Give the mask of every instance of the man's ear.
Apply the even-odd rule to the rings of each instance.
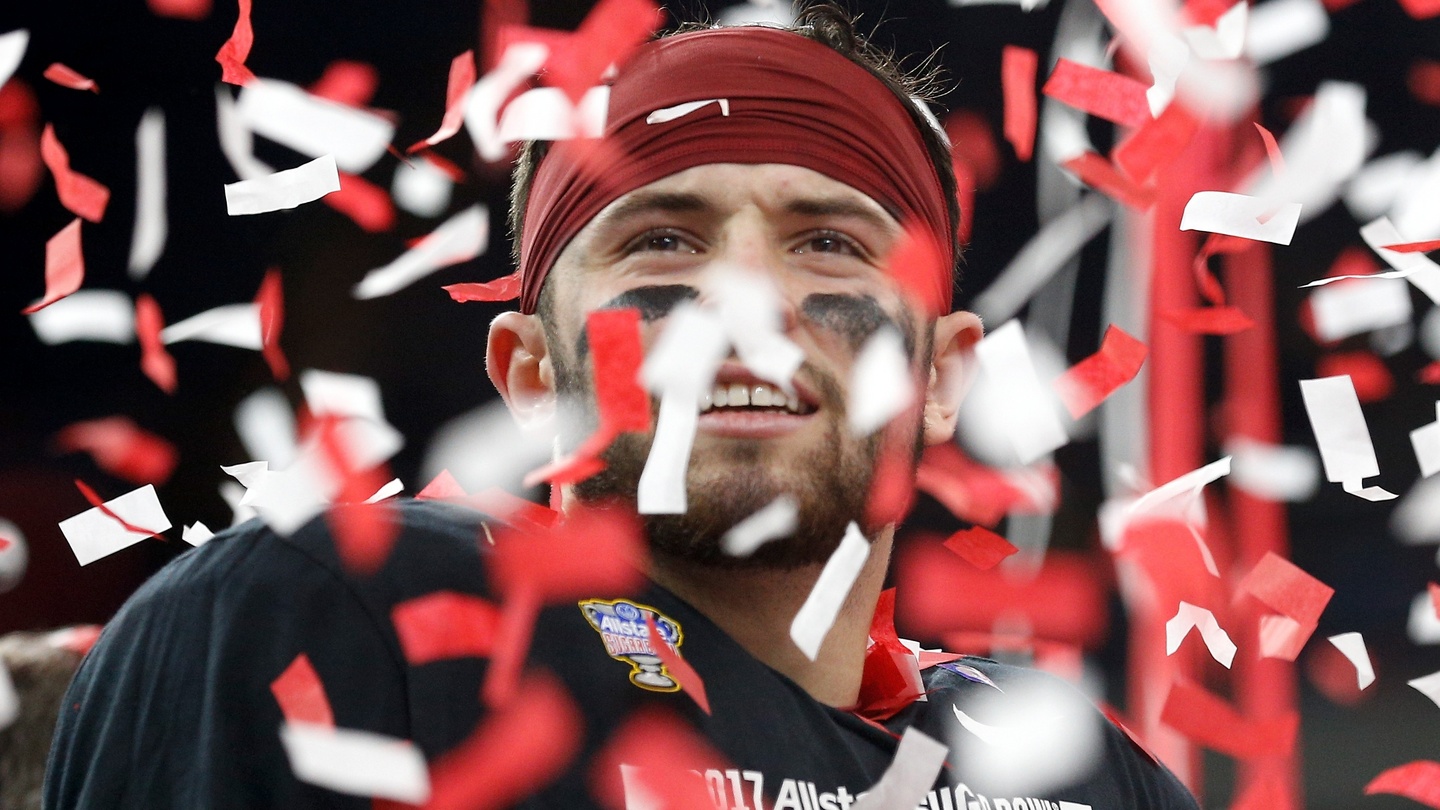
[[[557,398],[553,366],[544,329],[538,317],[507,310],[491,322],[487,340],[486,367],[487,373],[512,415],[523,428],[535,426],[554,417]]]
[[[974,347],[984,335],[980,318],[971,312],[959,311],[938,318],[934,325],[933,354],[924,407],[924,440],[928,446],[952,440],[956,427],[959,408],[974,376]]]

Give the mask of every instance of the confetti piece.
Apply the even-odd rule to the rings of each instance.
[[[1307,500],[1318,488],[1320,473],[1318,459],[1313,451],[1306,447],[1273,445],[1240,438],[1227,443],[1224,451],[1232,457],[1231,483],[1253,496],[1273,501],[1290,502]]]
[[[1162,166],[1175,158],[1190,143],[1199,127],[1199,119],[1183,104],[1171,103],[1155,118],[1132,132],[1117,144],[1111,156],[1116,166],[1137,183],[1144,183]]]
[[[4,663],[0,661],[0,728],[8,728],[19,718],[21,709],[21,699],[8,668]]]
[[[560,89],[572,100],[579,101],[592,85],[599,83],[604,72],[610,65],[622,63],[627,56],[647,40],[666,20],[665,14],[652,0],[602,0],[591,9],[573,35],[558,41],[545,65],[544,81],[551,86]]]
[[[191,525],[182,527],[182,540],[193,547],[199,547],[214,537],[214,533],[202,522],[198,521]]]
[[[790,637],[805,656],[812,661],[816,660],[818,653],[855,581],[869,556],[870,543],[853,520],[847,527],[845,535],[823,568],[812,589],[791,623]]]
[[[1161,713],[1161,721],[1198,744],[1240,759],[1247,759],[1288,754],[1293,747],[1299,718],[1292,710],[1272,719],[1247,719],[1218,697],[1187,681],[1177,681],[1171,686]]]
[[[252,303],[225,305],[206,311],[166,327],[160,333],[161,340],[165,345],[186,341],[201,341],[259,351],[262,345],[258,306]]]
[[[1236,2],[1216,18],[1199,25],[1185,27],[1181,32],[1186,42],[1198,58],[1209,60],[1232,60],[1238,58],[1243,51],[1248,20],[1249,3]]]
[[[135,319],[136,335],[142,351],[140,366],[143,373],[162,390],[173,395],[177,386],[176,369],[174,359],[165,348],[161,335],[164,325],[163,314],[157,302],[148,294],[141,294],[135,301]]]
[[[339,190],[321,198],[325,204],[348,217],[364,230],[373,233],[388,231],[394,227],[396,216],[394,206],[388,194],[384,189],[357,175],[339,172]]]
[[[1213,659],[1227,668],[1231,667],[1237,648],[1226,632],[1221,628],[1212,611],[1181,600],[1176,615],[1166,622],[1166,653],[1171,656],[1178,650],[1183,640],[1189,633],[1192,628],[1198,629],[1208,651]]]
[[[54,83],[67,88],[83,91],[99,92],[98,87],[94,81],[62,63],[56,62],[47,67],[43,74],[45,78]]]
[[[1407,684],[1423,694],[1439,707],[1440,705],[1440,671],[1425,676],[1407,681]]]
[[[414,496],[416,500],[459,500],[467,498],[467,493],[447,468],[442,470]]]
[[[543,602],[552,603],[579,598],[598,592],[621,594],[632,592],[643,582],[642,568],[646,559],[643,535],[634,515],[619,510],[597,509],[572,509],[561,523],[547,531],[502,528],[495,531],[495,553],[488,572],[496,591],[508,600],[512,593],[528,590]]]
[[[1378,463],[1357,394],[1348,375],[1300,381],[1302,396],[1316,439],[1327,481],[1342,483],[1346,491],[1370,500],[1395,498],[1395,496],[1378,487],[1361,488],[1361,480],[1379,474]]]
[[[42,298],[23,309],[22,314],[32,315],[76,292],[83,282],[85,270],[81,238],[81,220],[77,218],[49,239],[46,244],[46,293]]]
[[[723,330],[743,366],[762,380],[772,383],[788,393],[793,392],[793,377],[804,361],[806,353],[784,335],[783,303],[779,291],[771,280],[764,275],[728,266],[717,274],[708,292],[709,302],[717,309]]]
[[[1115,207],[1108,198],[1098,194],[1085,196],[1080,202],[1048,222],[1016,255],[993,282],[975,298],[974,309],[987,323],[997,322],[1002,323],[1010,319],[1087,243],[1108,225],[1114,217]]]
[[[1440,585],[1430,581],[1427,585],[1427,589],[1430,597],[1431,605],[1435,613],[1437,620],[1440,620]]]
[[[1267,606],[1307,627],[1314,627],[1335,591],[1298,567],[1273,552],[1268,552],[1239,584],[1238,590],[1253,595]]]
[[[1109,121],[1132,127],[1142,126],[1152,120],[1149,104],[1146,98],[1146,86],[1139,81],[1120,74],[1084,65],[1061,57],[1041,91],[1046,95],[1068,105]]]
[[[312,726],[331,728],[335,726],[332,708],[322,682],[307,655],[301,652],[270,685],[270,690],[279,705],[285,721],[295,723],[304,723]]]
[[[1399,795],[1433,808],[1440,808],[1440,763],[1431,761],[1419,760],[1383,772],[1370,781],[1363,790],[1366,795],[1373,795],[1379,793]]]
[[[1299,219],[1301,204],[1287,203],[1280,206],[1278,211],[1271,212],[1269,203],[1262,199],[1245,195],[1214,191],[1196,192],[1184,208],[1180,230],[1198,230],[1285,245],[1290,243]]]
[[[928,792],[932,789],[949,752],[946,746],[914,728],[907,728],[900,740],[893,760],[879,780],[851,806],[856,810],[887,810],[918,807],[924,803]]]
[[[369,63],[339,58],[327,64],[324,73],[306,89],[311,95],[346,106],[359,107],[367,105],[373,97],[379,81],[378,71]]]
[[[1002,50],[1001,74],[1002,78],[1004,134],[1020,162],[1029,162],[1033,153],[1037,115],[1037,103],[1035,89],[1038,64],[1038,56],[1034,50],[1006,44]]]
[[[397,163],[391,189],[391,195],[396,205],[408,212],[424,218],[435,218],[444,212],[450,203],[455,180],[428,157],[421,157],[406,163]]]
[[[735,524],[727,531],[722,540],[722,549],[725,554],[738,557],[747,557],[760,546],[772,540],[790,536],[798,524],[798,503],[790,495],[781,495],[769,504]]]
[[[642,341],[640,312],[633,308],[612,310],[598,310],[587,314],[586,333],[591,353],[593,389],[599,414],[600,430],[612,436],[625,432],[645,432],[651,428],[650,397],[638,380],[644,360],[644,346]]]
[[[650,452],[637,485],[637,507],[640,514],[684,514],[687,508],[686,481],[690,456],[698,423],[697,397],[682,390],[667,390],[662,393]]]
[[[254,82],[256,77],[245,64],[252,46],[254,37],[251,19],[251,0],[238,0],[238,18],[230,36],[217,53],[215,58],[222,68],[222,82],[238,85],[246,85]]]
[[[352,294],[356,299],[367,300],[392,294],[436,271],[475,258],[487,249],[489,230],[489,209],[482,204],[476,204],[452,216],[412,248],[384,266],[369,271],[353,289]]]
[[[227,212],[231,216],[247,215],[295,208],[302,204],[311,202],[340,189],[339,175],[333,157],[324,155],[298,167],[273,173],[264,177],[224,184]]]
[[[1375,674],[1361,634],[1357,632],[1351,632],[1331,636],[1327,639],[1354,665],[1357,676],[1358,688],[1362,690],[1366,688],[1375,681]]]
[[[1194,334],[1225,335],[1236,334],[1251,328],[1256,324],[1237,307],[1225,306],[1164,311],[1161,317],[1183,331]]]
[[[75,292],[29,315],[29,321],[39,340],[48,345],[83,340],[122,344],[131,343],[135,337],[133,303],[127,295],[116,290],[83,289]]]
[[[1407,635],[1414,644],[1429,645],[1440,643],[1440,616],[1438,616],[1434,605],[1426,593],[1419,593],[1412,599],[1407,618]]]
[[[266,271],[254,300],[258,310],[261,333],[261,352],[275,380],[282,382],[289,378],[290,367],[279,342],[284,320],[283,285],[281,275],[277,269],[272,268]]]
[[[888,588],[881,592],[876,605],[869,632],[869,645],[865,651],[860,688],[855,713],[872,721],[883,722],[914,702],[926,693],[921,674],[921,664],[916,653],[899,638],[894,627],[895,588]],[[931,661],[932,666],[940,661]]]
[[[1062,167],[1074,174],[1083,183],[1105,194],[1118,202],[1140,211],[1148,210],[1155,200],[1154,188],[1137,185],[1101,156],[1091,151],[1086,151],[1080,155],[1063,162]]]
[[[579,103],[573,105],[563,92],[556,88],[536,88],[525,92],[507,105],[501,117],[498,129],[498,139],[504,143],[532,140],[558,141],[579,138],[598,138],[603,135],[609,98],[609,87],[602,86],[593,88],[582,97]]]
[[[1099,351],[1074,366],[1054,382],[1054,388],[1073,418],[1078,420],[1096,407],[1118,389],[1132,380],[1138,373],[1148,353],[1145,345],[1111,323],[1107,328]]]
[[[22,61],[29,42],[29,33],[27,29],[18,29],[0,35],[0,87],[5,86]]]
[[[506,145],[499,135],[501,109],[513,92],[543,65],[549,57],[550,49],[545,45],[526,42],[515,42],[505,47],[497,64],[476,83],[467,95],[464,104],[464,118],[467,131],[482,159],[494,163],[507,155]]]
[[[865,342],[858,353],[851,370],[848,388],[849,393],[846,411],[849,428],[852,436],[865,437],[880,429],[909,408],[916,401],[915,382],[910,371],[910,361],[905,352],[902,338],[896,330],[887,326],[875,331]]]
[[[211,10],[211,0],[147,0],[147,5],[150,11],[158,16],[195,21],[201,20],[208,16]]]
[[[653,614],[647,612],[645,616],[651,650],[685,693],[690,696],[705,714],[712,714],[702,678],[670,643],[665,640],[655,622]]]
[[[1253,5],[1250,10],[1244,48],[1245,55],[1257,65],[1265,65],[1277,61],[1325,40],[1330,31],[1329,16],[1320,0],[1269,0]]]
[[[490,302],[500,302],[513,300],[519,297],[521,285],[519,271],[490,282],[478,283],[462,283],[447,285],[442,288],[447,292],[454,301],[462,303],[479,301]]]
[[[1401,7],[1413,18],[1419,20],[1428,19],[1440,15],[1440,3],[1435,0],[1399,0]]]
[[[1403,277],[1433,301],[1440,305],[1440,265],[1420,253],[1402,253],[1386,250],[1383,245],[1405,241],[1389,219],[1382,216],[1362,227],[1360,231],[1362,238],[1376,253],[1383,260],[1398,272],[1388,277]]]
[[[1413,315],[1408,286],[1403,280],[1382,278],[1370,279],[1350,279],[1345,284],[1333,284],[1322,287],[1310,296],[1309,301],[1317,338],[1327,342],[1336,341],[1358,334],[1409,322]]]
[[[369,504],[378,503],[386,499],[391,498],[403,492],[404,487],[402,481],[398,478],[394,478],[383,485],[371,495],[364,500],[364,503]]]
[[[1399,232],[1413,239],[1431,240],[1440,235],[1440,207],[1435,204],[1436,195],[1440,193],[1440,155],[1433,153],[1430,157],[1416,167],[1398,190],[1389,214]]]
[[[978,526],[955,532],[944,542],[944,546],[980,570],[987,570],[992,568],[1002,560],[1018,552],[1017,548],[1003,537],[983,527]]]
[[[642,709],[631,716],[611,737],[590,768],[591,792],[607,810],[628,810],[642,808],[701,808],[714,806],[703,775],[708,769],[726,769],[724,757],[713,749],[707,741],[674,715],[654,709]]]
[[[1079,700],[1068,685],[1053,680],[1034,679],[1006,685],[1006,691],[980,690],[964,702],[965,710],[952,703],[951,711],[965,733],[957,730],[951,734],[955,762],[966,762],[987,774],[987,780],[1008,795],[1045,793],[1076,780],[1095,766],[1104,746],[1102,720],[1086,701]]]
[[[61,430],[56,437],[56,445],[65,452],[86,452],[93,457],[97,465],[109,473],[136,484],[162,484],[169,478],[178,462],[178,455],[174,445],[161,437],[142,429],[126,416],[114,416],[105,418],[74,423]]]
[[[151,106],[142,116],[136,131],[136,166],[137,180],[135,220],[128,262],[130,279],[142,280],[147,276],[164,249],[167,234],[165,132],[165,121],[163,108]]]
[[[110,193],[107,187],[91,178],[72,169],[68,153],[56,136],[53,124],[47,124],[41,135],[41,156],[54,177],[57,194],[63,206],[83,219],[97,223],[102,220],[109,200]]]
[[[1370,149],[1370,125],[1365,118],[1366,90],[1359,84],[1327,81],[1320,83],[1313,100],[1285,134],[1283,145],[1285,169],[1260,173],[1248,188],[1238,189],[1265,201],[1263,207],[1274,210],[1285,203],[1298,203],[1301,207],[1300,221],[1308,221],[1321,214],[1333,204],[1346,182],[1360,170]]]
[[[391,611],[391,617],[405,658],[414,667],[436,661],[465,657],[487,657],[493,649],[500,611],[494,604],[478,596],[448,591],[440,591],[397,604]]]
[[[869,490],[864,515],[865,521],[871,525],[895,525],[902,521],[914,504],[914,481],[913,448],[891,436],[886,438],[879,452]]]
[[[1058,473],[1053,465],[1012,470],[996,470],[969,459],[952,442],[925,448],[916,476],[915,486],[936,499],[961,520],[991,527],[1008,513],[1045,514],[1052,512],[1057,501]]]
[[[1399,253],[1429,252],[1436,250],[1440,250],[1440,240],[1431,240],[1429,241],[1404,243],[1382,246],[1387,250]]]
[[[339,169],[352,174],[362,174],[387,152],[396,126],[388,119],[368,111],[332,102],[312,95],[299,86],[276,79],[263,78],[251,81],[242,89],[235,110],[238,119],[255,133],[276,141],[312,158],[330,154]]]
[[[171,525],[160,504],[154,487],[148,484],[60,522],[59,527],[82,566],[126,548],[169,529]]]
[[[497,487],[491,487],[478,493],[469,500],[470,505],[484,513],[518,528],[529,528],[548,529],[554,526],[561,516],[559,512],[515,496]]]
[[[461,808],[508,807],[527,798],[561,774],[580,749],[583,720],[575,701],[557,679],[547,675],[531,675],[519,686],[514,700],[490,715],[467,739],[438,759],[431,771],[431,800],[426,806],[435,810],[457,810]]]
[[[1010,320],[988,335],[976,347],[975,352],[984,375],[983,383],[992,388],[1004,405],[1003,410],[992,414],[996,425],[1009,440],[1022,464],[1028,464],[1067,443],[1068,439],[1052,405],[1054,397],[1039,381],[1023,330],[1018,321]]]
[[[892,276],[900,287],[920,308],[927,316],[932,318],[949,313],[953,280],[950,268],[944,266],[941,252],[934,237],[913,226],[906,229],[885,261],[886,272]]]
[[[448,139],[458,132],[464,121],[464,103],[466,94],[476,82],[476,74],[473,50],[467,50],[452,60],[447,80],[446,103],[441,125],[434,134],[410,147],[407,151],[412,152],[427,146],[433,146]]]
[[[1343,191],[1343,200],[1357,221],[1369,222],[1388,213],[1394,201],[1423,159],[1418,152],[1409,150],[1391,153],[1374,159],[1364,164],[1351,178]]]
[[[280,737],[292,770],[298,780],[349,795],[385,798],[417,804],[423,803],[430,795],[429,777],[424,757],[420,750],[408,741],[368,731],[330,727],[297,721],[288,721],[280,728]]]

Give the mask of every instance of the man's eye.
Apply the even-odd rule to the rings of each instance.
[[[851,239],[841,234],[833,232],[823,232],[812,235],[794,250],[798,253],[825,253],[858,256],[864,254],[859,246]]]
[[[627,253],[646,251],[696,253],[695,249],[681,236],[673,233],[665,232],[649,232],[638,237],[629,244],[626,249]]]

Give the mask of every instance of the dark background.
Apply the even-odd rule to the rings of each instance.
[[[391,466],[412,493],[425,484],[420,467],[435,428],[494,397],[483,370],[485,326],[500,306],[451,303],[439,285],[496,278],[510,271],[504,224],[507,166],[479,164],[463,131],[436,150],[468,172],[443,216],[426,220],[400,210],[393,229],[371,234],[322,203],[251,217],[226,217],[222,185],[235,179],[215,140],[216,51],[234,25],[236,8],[222,0],[199,22],[162,18],[137,1],[9,2],[0,14],[0,32],[26,26],[33,36],[24,63],[0,98],[3,152],[34,150],[42,123],[52,121],[76,168],[111,187],[112,201],[102,224],[85,224],[86,286],[154,295],[170,323],[219,305],[251,300],[268,267],[283,273],[287,312],[282,344],[294,369],[315,368],[369,375],[381,383],[387,417],[408,439]],[[20,526],[33,556],[28,578],[0,599],[0,630],[44,628],[77,622],[103,622],[144,577],[185,549],[178,526],[200,520],[216,530],[230,523],[230,511],[217,494],[222,465],[247,460],[232,425],[236,402],[274,380],[258,353],[195,342],[174,345],[180,388],[169,397],[140,373],[137,346],[79,342],[45,347],[18,311],[43,293],[44,241],[69,221],[43,168],[35,183],[0,189],[0,314],[0,402],[0,515]],[[1368,504],[1325,484],[1315,497],[1290,509],[1293,561],[1338,590],[1315,636],[1361,630],[1375,659],[1379,682],[1352,706],[1331,701],[1301,676],[1306,807],[1409,807],[1403,799],[1361,796],[1363,785],[1381,769],[1440,754],[1440,710],[1404,682],[1440,668],[1434,649],[1415,647],[1404,633],[1410,599],[1436,577],[1432,547],[1403,547],[1386,528],[1391,504]],[[852,2],[883,46],[917,58],[938,48],[951,85],[942,107],[970,121],[973,155],[993,154],[993,170],[980,176],[963,290],[979,292],[1036,230],[1034,165],[1018,162],[1001,136],[1000,51],[1008,43],[1040,52],[1042,77],[1063,1],[1027,13],[1012,5],[952,7],[941,1]],[[338,59],[374,65],[380,79],[370,106],[398,114],[397,147],[428,137],[441,119],[449,60],[479,42],[483,24],[479,1],[255,0],[252,71],[308,86]],[[1440,144],[1440,109],[1409,92],[1406,77],[1418,60],[1440,60],[1440,21],[1416,22],[1392,0],[1361,0],[1333,13],[1329,39],[1266,68],[1261,120],[1281,134],[1301,100],[1327,78],[1363,82],[1381,139],[1374,156],[1408,148],[1427,155]],[[67,424],[121,413],[178,446],[181,462],[159,495],[177,529],[81,569],[55,524],[89,507],[71,481],[82,478],[109,499],[134,487],[101,471],[87,455],[59,453],[53,436]],[[1313,445],[1294,380],[1313,377],[1320,350],[1298,325],[1299,284],[1324,274],[1342,248],[1360,245],[1356,223],[1339,204],[1273,253],[1287,444]],[[492,239],[486,255],[436,273],[390,297],[356,302],[349,287],[444,220],[477,200],[490,206]],[[126,271],[134,209],[134,131],[142,111],[162,106],[167,126],[169,235],[163,255],[144,282],[131,282]],[[1393,395],[1366,408],[1386,488],[1404,493],[1418,474],[1407,432],[1435,418],[1436,388],[1415,382],[1414,373],[1430,359],[1414,345],[1384,360],[1396,381]],[[1098,344],[1104,234],[1084,252],[1068,359],[1076,362]],[[1072,514],[1100,498],[1094,442],[1078,442],[1056,455]],[[1114,701],[1122,703],[1124,631],[1119,609],[1107,643],[1095,653]],[[534,25],[573,29],[592,3],[536,0],[530,14]],[[40,73],[57,60],[98,81],[101,93],[76,92],[44,80]],[[1094,526],[1088,516],[1061,522],[1056,546],[1095,550]],[[1230,794],[1228,760],[1210,755],[1206,806],[1224,807]],[[915,525],[947,532],[960,525],[930,502],[921,503]],[[259,159],[284,169],[309,159],[259,139]],[[728,4],[672,3],[671,20],[696,20]],[[364,176],[387,190],[399,161],[387,155]],[[280,387],[299,402],[294,377]],[[1415,297],[1417,322],[1430,302]],[[1103,147],[1110,135],[1097,127],[1094,140]]]

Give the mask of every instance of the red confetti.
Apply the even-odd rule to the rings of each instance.
[[[443,469],[440,473],[414,496],[416,500],[461,500],[468,497],[462,486],[447,469]]]
[[[1284,161],[1277,142],[1273,134],[1266,128],[1258,122],[1254,122],[1254,126],[1258,131],[1264,143],[1272,172],[1277,175],[1283,172],[1285,168]]]
[[[1270,810],[1297,806],[1284,780],[1272,773],[1267,773],[1252,782],[1231,804],[1229,810]]]
[[[543,483],[549,483],[557,492],[560,486],[577,483],[592,477],[605,469],[607,465],[597,454],[608,446],[610,437],[600,433],[593,435],[579,448],[569,456],[546,464],[526,474],[522,482],[525,487],[533,487]]]
[[[575,33],[555,42],[541,76],[546,83],[562,90],[574,102],[578,102],[589,89],[598,83],[602,74],[610,65],[622,63],[631,52],[650,38],[651,34],[665,23],[665,13],[651,0],[601,0],[591,10]]]
[[[623,432],[642,432],[651,429],[651,403],[649,395],[639,382],[639,373],[644,360],[644,347],[640,332],[641,319],[638,309],[599,310],[589,313],[586,320],[586,331],[592,358],[592,372],[601,430],[613,436]]]
[[[147,0],[147,4],[151,12],[158,16],[189,20],[201,20],[208,16],[211,10],[211,0]]]
[[[1140,211],[1148,210],[1155,202],[1155,192],[1154,188],[1137,185],[1102,157],[1094,152],[1089,151],[1062,163],[1063,167],[1073,173],[1084,183],[1125,205]]]
[[[1231,335],[1250,329],[1256,324],[1237,307],[1224,306],[1165,311],[1161,314],[1162,318],[1187,333],[1215,335]]]
[[[320,78],[307,88],[309,94],[340,104],[355,107],[361,107],[369,103],[375,93],[379,80],[378,71],[368,63],[351,60],[340,59],[329,63]]]
[[[1099,117],[1126,126],[1141,127],[1153,120],[1146,96],[1146,85],[1136,80],[1120,74],[1087,66],[1061,57],[1042,90],[1045,95]]]
[[[339,172],[340,190],[322,196],[323,201],[332,208],[348,217],[364,230],[373,233],[388,231],[394,226],[396,218],[395,208],[387,191],[360,176]]]
[[[99,509],[102,514],[117,522],[128,532],[159,538],[162,536],[153,530],[130,523],[107,506],[104,500],[90,487],[81,480],[77,479],[74,482],[77,488],[90,504],[95,508]]]
[[[490,487],[468,499],[469,505],[481,512],[521,529],[549,529],[560,519],[560,513],[518,497],[498,487]]]
[[[1180,155],[1198,131],[1199,121],[1179,100],[1170,103],[1160,116],[1138,128],[1115,147],[1111,156],[1117,167],[1137,182],[1146,182],[1161,167]]]
[[[1440,618],[1440,585],[1430,581],[1427,586],[1433,608],[1437,617]]]
[[[135,327],[142,354],[140,363],[142,372],[163,391],[173,395],[177,386],[176,368],[174,360],[162,342],[160,334],[164,326],[163,314],[157,302],[148,294],[141,294],[136,300]]]
[[[51,645],[83,656],[87,654],[98,640],[103,629],[101,625],[83,624],[60,629],[48,634],[48,640]]]
[[[56,84],[72,89],[99,93],[98,87],[94,81],[62,63],[56,62],[47,67],[43,74],[45,78]]]
[[[1417,381],[1425,384],[1440,385],[1440,360],[1436,360],[1428,364],[1417,372],[1416,377]]]
[[[490,654],[494,646],[500,611],[494,604],[478,596],[446,591],[441,591],[400,603],[392,609],[391,618],[407,661],[416,666],[439,660],[467,657],[484,657]]]
[[[1054,387],[1072,417],[1077,420],[1095,408],[1115,391],[1129,382],[1138,374],[1149,352],[1145,345],[1114,325],[1109,325],[1105,331],[1100,349],[1094,354],[1078,363],[1055,381]]]
[[[481,810],[509,807],[535,793],[559,776],[581,748],[583,718],[571,695],[552,675],[531,675],[518,689],[512,701],[486,719],[465,742],[441,757],[431,768],[431,798],[422,806],[428,810]],[[398,810],[414,806],[378,799],[373,805],[376,810]]]
[[[646,613],[646,621],[648,629],[650,646],[663,665],[685,693],[690,696],[708,716],[711,712],[703,681],[700,676],[688,662],[662,636],[651,613]]]
[[[1267,606],[1305,626],[1315,625],[1335,590],[1331,588],[1274,552],[1268,552],[1239,584],[1238,589],[1254,596]]]
[[[916,487],[932,496],[961,520],[988,526],[992,526],[1013,509],[1040,514],[1051,510],[1046,493],[1054,493],[1058,487],[1058,471],[1052,466],[1042,468],[1041,480],[1030,488],[1022,488],[1004,473],[969,459],[954,443],[945,443],[926,448],[916,474]]]
[[[262,355],[270,368],[273,378],[282,382],[289,378],[290,366],[279,343],[284,320],[283,285],[279,270],[272,268],[266,272],[255,298],[258,307],[261,326],[262,348]]]
[[[1200,687],[1187,681],[1178,681],[1172,684],[1161,714],[1161,721],[1196,743],[1240,759],[1285,756],[1293,749],[1299,719],[1293,710],[1277,717],[1265,719],[1250,719],[1243,716],[1223,700]]]
[[[1419,253],[1428,252],[1440,249],[1440,240],[1395,244],[1382,246],[1384,249],[1401,253]]]
[[[104,185],[85,175],[71,169],[69,155],[55,134],[53,124],[47,124],[41,135],[41,156],[55,179],[57,194],[63,206],[78,216],[91,222],[100,222],[103,218],[110,195],[109,189]]]
[[[1002,560],[1018,552],[1017,548],[1002,536],[980,526],[955,532],[942,545],[982,571],[991,569]]]
[[[253,44],[254,35],[251,20],[251,0],[238,0],[238,17],[230,38],[222,46],[215,58],[222,68],[222,81],[237,85],[243,85],[254,80],[255,76],[245,64]]]
[[[1440,15],[1440,0],[1399,0],[1401,7],[1412,17],[1418,20],[1428,19]]]
[[[1334,353],[1322,356],[1316,363],[1317,376],[1323,377],[1347,375],[1351,377],[1357,397],[1361,403],[1371,403],[1381,401],[1389,397],[1394,389],[1393,376],[1383,361],[1372,352],[1362,350],[1358,351]]]
[[[1305,674],[1312,685],[1335,704],[1347,706],[1356,704],[1371,697],[1376,690],[1361,690],[1358,685],[1355,665],[1331,643],[1315,645],[1309,649],[1304,661]]]
[[[1004,112],[1004,135],[1015,151],[1017,158],[1022,162],[1028,162],[1032,158],[1037,118],[1037,105],[1035,86],[1039,58],[1034,50],[1017,46],[1007,45],[1003,47],[1001,69]]]
[[[1182,10],[1184,17],[1189,24],[1199,26],[1214,27],[1218,21],[1234,4],[1226,0],[1187,0]]]
[[[896,281],[903,292],[914,300],[926,317],[934,318],[949,312],[951,300],[952,275],[949,268],[945,267],[941,252],[935,238],[926,232],[923,227],[907,227],[886,260],[887,271]]]
[[[1368,783],[1363,791],[1367,796],[1379,793],[1393,794],[1408,798],[1432,808],[1440,808],[1440,763],[1432,761],[1419,760],[1383,772]]]
[[[39,148],[39,139],[36,134],[39,109],[33,93],[23,80],[14,77],[0,87],[0,137],[7,146],[0,150],[0,212],[12,213],[27,204],[42,183],[45,171]]]
[[[549,531],[505,529],[496,532],[495,554],[488,569],[496,592],[507,597],[516,590],[534,588],[540,599],[548,603],[561,602],[598,593],[628,594],[643,584],[642,572],[646,556],[643,535],[636,516],[624,508],[596,508],[576,508]]]
[[[447,81],[446,105],[441,124],[435,134],[411,146],[407,151],[413,152],[424,147],[436,145],[454,135],[463,124],[464,110],[463,103],[467,92],[476,82],[476,72],[473,50],[468,50],[452,60]]]
[[[270,685],[270,689],[281,709],[283,717],[289,722],[301,722],[334,727],[333,712],[322,682],[307,655],[302,652]]]
[[[853,711],[867,720],[884,721],[915,701],[925,690],[920,675],[920,662],[899,639],[894,626],[895,588],[883,590],[878,600],[869,633],[870,646],[866,650],[857,705]]]
[[[592,793],[607,810],[622,810],[635,805],[636,798],[632,796],[627,803],[627,787],[637,791],[643,790],[648,806],[667,808],[698,808],[715,806],[702,774],[707,770],[724,770],[727,766],[723,757],[684,722],[667,713],[652,709],[645,709],[632,715],[613,735],[594,761],[590,774]],[[622,778],[621,763],[628,766],[626,776]]]
[[[516,272],[492,281],[483,283],[457,283],[442,287],[454,301],[463,303],[476,301],[491,302],[501,302],[513,300],[519,297],[521,284],[519,272]]]
[[[45,269],[46,291],[43,297],[22,310],[22,314],[32,314],[75,292],[83,282],[85,271],[81,235],[81,220],[77,218],[48,240],[46,246],[46,265]]]
[[[90,454],[98,465],[107,472],[137,484],[160,484],[168,480],[178,461],[177,451],[170,442],[137,426],[129,417],[114,416],[106,418],[75,423],[61,430],[56,437],[57,444],[64,452],[85,452]]]
[[[1440,106],[1440,61],[1421,59],[1413,63],[1408,73],[1407,82],[1410,92],[1415,98],[1423,103],[1435,106]]]
[[[911,461],[910,448],[893,439],[886,442],[879,454],[870,486],[864,518],[869,525],[876,526],[897,524],[902,521],[914,503],[914,469]]]

